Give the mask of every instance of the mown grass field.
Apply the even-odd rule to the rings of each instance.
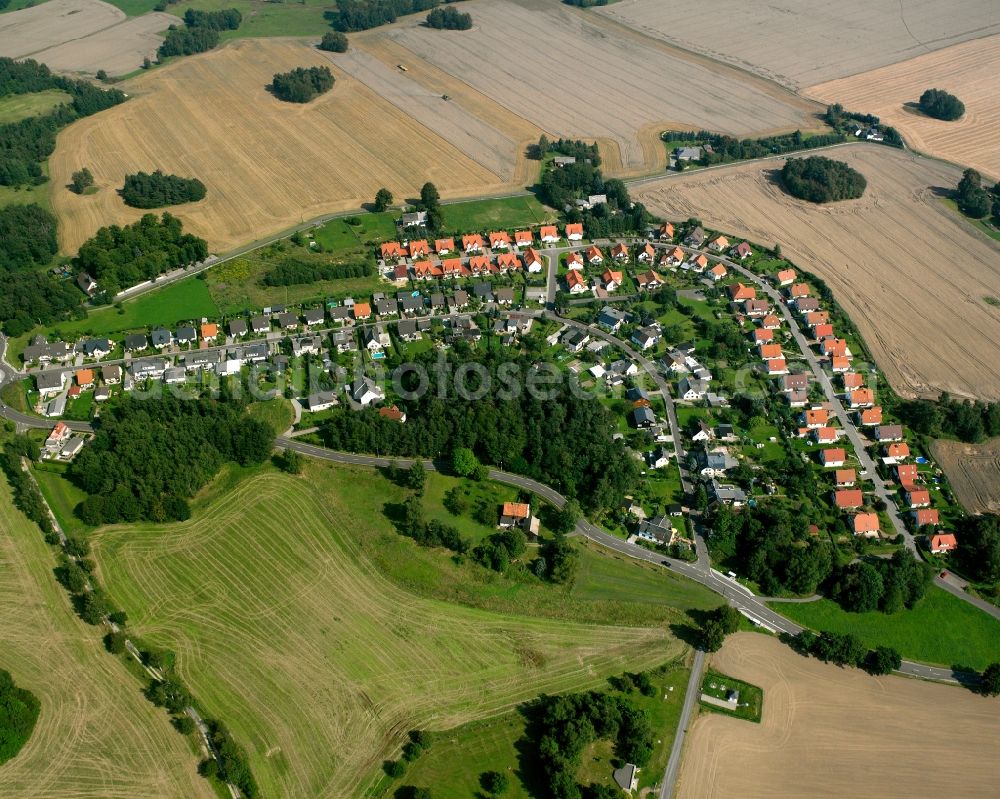
[[[594,687],[609,675],[656,666],[683,651],[661,621],[683,615],[673,608],[576,599],[564,590],[530,582],[518,584],[467,562],[458,567],[444,551],[422,550],[393,531],[382,510],[403,500],[407,493],[371,470],[310,462],[302,476],[291,477],[267,467],[247,472],[228,470],[195,502],[192,520],[169,526],[139,525],[110,528],[92,535],[102,580],[142,637],[176,652],[180,673],[209,713],[225,719],[247,751],[265,796],[359,796],[379,778],[382,760],[395,754],[407,730],[418,726],[441,730],[500,713],[538,694]]]
[[[830,599],[803,604],[785,603],[775,606],[776,610],[801,624],[814,629],[856,634],[869,646],[884,645],[897,649],[903,657],[933,664],[971,667],[980,670],[992,662],[1000,661],[1000,623],[980,610],[937,587],[932,587],[916,608],[891,615],[876,612],[859,614],[846,612]]]
[[[81,535],[92,529],[78,518],[73,511],[77,505],[85,499],[87,495],[65,477],[66,464],[43,463],[35,465],[34,474],[42,493],[66,534],[72,537]]]
[[[323,16],[324,10],[335,8],[335,0],[300,0],[293,4],[283,4],[258,0],[183,0],[167,8],[167,12],[182,18],[187,9],[214,11],[234,8],[240,11],[244,19],[236,31],[220,31],[220,40],[225,41],[236,38],[278,36],[314,36],[318,38],[325,32],[332,29]],[[159,0],[108,0],[131,18],[153,11]]]
[[[533,196],[520,196],[516,197],[465,202],[442,206],[445,229],[463,232],[493,229],[506,230],[549,222],[555,220],[556,214],[544,206]]]
[[[0,124],[6,124],[42,114],[71,99],[67,93],[59,90],[46,90],[27,94],[12,95],[0,98]]]
[[[141,687],[118,660],[103,651],[99,630],[85,625],[72,613],[67,595],[51,574],[56,559],[43,540],[39,529],[13,508],[8,484],[0,477],[0,629],[4,630],[0,650],[0,667],[9,671],[18,685],[31,690],[41,701],[41,713],[32,735],[17,757],[0,767],[0,799],[211,799],[215,796],[208,783],[196,774],[197,758],[193,744],[171,728],[166,714],[142,698]]]

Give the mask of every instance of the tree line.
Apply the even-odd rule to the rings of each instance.
[[[370,408],[357,411],[339,407],[321,426],[320,436],[330,448],[358,452],[379,452],[384,455],[433,458],[461,447],[471,449],[483,463],[495,464],[546,483],[571,498],[576,498],[588,513],[609,511],[638,480],[638,467],[620,442],[613,439],[614,425],[608,411],[597,401],[579,396],[564,382],[546,386],[551,399],[540,399],[523,389],[529,379],[536,380],[539,375],[528,359],[508,352],[483,354],[477,361],[465,361],[453,352],[447,355],[447,368],[439,369],[434,354],[425,353],[414,360],[428,372],[427,390],[419,392],[420,382],[412,370],[400,376],[403,389],[419,396],[399,401],[409,416],[423,420],[421,425],[399,425]],[[485,368],[493,389],[477,399],[459,397],[449,379],[474,362]],[[476,373],[468,370],[467,397],[475,397],[482,386]]]
[[[852,136],[858,127],[864,126],[877,127],[883,135],[883,143],[887,145],[902,148],[904,144],[902,137],[894,127],[882,125],[878,116],[856,112],[846,111],[840,103],[827,106],[823,119],[836,131],[846,137]]]
[[[260,281],[265,285],[273,287],[309,284],[317,281],[334,280],[373,276],[376,270],[374,264],[369,262],[351,263],[335,263],[311,262],[293,258],[287,258],[265,273]]]
[[[207,242],[193,235],[183,233],[181,220],[165,212],[160,218],[152,214],[146,214],[139,221],[127,226],[112,225],[101,228],[81,246],[74,263],[79,270],[89,273],[107,293],[111,294],[125,287],[154,278],[167,271],[203,260],[208,254]]]
[[[153,173],[140,172],[126,175],[121,195],[126,205],[137,208],[146,209],[202,200],[206,194],[206,186],[196,178],[185,178],[155,170]]]
[[[336,30],[344,33],[366,30],[395,22],[398,17],[430,10],[444,3],[458,2],[458,0],[338,0],[335,10],[325,12],[324,15]]]
[[[823,203],[847,199],[855,199],[862,196],[867,185],[864,176],[844,163],[821,156],[811,156],[803,159],[789,159],[782,168],[781,179],[788,192],[794,197],[816,203]]]
[[[218,11],[198,11],[189,8],[184,15],[185,27],[170,26],[157,52],[160,58],[191,55],[212,50],[219,42],[219,31],[239,29],[242,19],[241,13],[235,9],[226,9]]]
[[[70,95],[71,100],[46,114],[30,117],[0,126],[0,185],[17,186],[43,183],[46,179],[40,164],[53,153],[57,132],[77,119],[91,115],[124,101],[127,97],[118,90],[102,90],[89,83],[52,74],[48,67],[32,60],[18,61],[5,57],[0,59],[0,96],[26,94],[51,89],[58,89]]]
[[[184,400],[173,397],[143,400],[127,400],[102,414],[96,425],[96,438],[74,460],[66,475],[89,496],[77,508],[78,515],[90,525],[143,520],[158,522],[187,519],[190,514],[187,500],[213,477],[225,462],[233,461],[243,465],[263,462],[270,454],[274,437],[267,425],[245,415],[245,405],[236,401]]]
[[[964,571],[974,579],[995,586],[1000,585],[1000,514],[983,514],[978,516],[968,516],[958,522],[956,531],[961,545],[958,551],[958,559]]]
[[[471,14],[461,12],[453,7],[441,8],[439,7],[432,10],[426,17],[426,22],[428,26],[435,29],[454,30],[469,30],[472,26],[472,19]]]
[[[302,103],[307,103],[319,95],[328,91],[333,87],[335,80],[329,68],[321,66],[307,68],[299,67],[285,73],[277,73],[273,75],[269,89],[275,97],[287,102]]]
[[[943,392],[936,401],[928,399],[899,400],[894,404],[893,413],[905,424],[918,433],[934,438],[953,437],[967,443],[977,443],[989,437],[1000,436],[1000,401],[987,402],[980,400],[961,400],[953,398],[947,392]]]

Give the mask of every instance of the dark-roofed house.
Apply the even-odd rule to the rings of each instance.
[[[157,379],[162,376],[166,368],[166,363],[163,359],[149,358],[133,361],[130,367],[130,371],[134,380],[145,380],[153,378]]]
[[[304,310],[301,318],[306,326],[313,326],[322,323],[325,319],[325,314],[323,308],[313,308]]]
[[[495,295],[497,303],[503,305],[510,305],[513,303],[514,295],[514,290],[510,287],[501,287],[496,290]]]
[[[644,406],[633,408],[631,415],[631,420],[634,427],[641,429],[650,428],[655,422],[655,416],[651,409]]]
[[[612,332],[616,332],[626,320],[626,314],[619,309],[611,306],[605,306],[601,311],[597,320],[598,324]]]
[[[40,336],[36,336],[24,350],[23,357],[26,364],[37,362],[42,364],[57,361],[66,360],[71,354],[70,348],[65,342],[59,341],[50,343]]]
[[[325,410],[338,404],[336,392],[332,391],[319,391],[309,396],[306,401],[306,407],[309,412],[316,412]]]
[[[271,327],[271,323],[269,317],[262,315],[256,316],[251,319],[251,330],[256,334],[261,334],[269,332]]]
[[[298,320],[294,313],[288,312],[282,312],[277,315],[277,320],[278,324],[282,329],[289,330],[294,329],[298,327]]]
[[[101,371],[102,381],[107,385],[114,385],[120,383],[122,378],[122,368],[118,365],[103,365]]]
[[[692,247],[701,247],[705,240],[706,236],[704,229],[700,226],[697,226],[687,234],[684,240],[685,244]]]
[[[432,310],[437,310],[445,308],[446,302],[443,293],[435,292],[430,295],[429,299],[429,303]]]
[[[149,343],[145,334],[126,334],[124,341],[124,351],[128,353],[137,352],[146,349]]]
[[[469,297],[468,293],[465,290],[459,289],[454,291],[453,295],[448,300],[450,309],[460,309],[466,307],[468,303]]]
[[[100,359],[112,352],[113,346],[109,339],[103,338],[101,339],[89,339],[85,340],[78,345],[77,350],[85,356]]]
[[[882,442],[889,441],[899,441],[903,439],[903,430],[901,425],[882,425],[875,428],[875,439]]]
[[[170,345],[172,338],[171,332],[161,327],[152,329],[150,336],[153,347],[158,349],[162,349]]]
[[[40,396],[45,397],[63,390],[66,380],[66,373],[61,370],[49,370],[35,373],[35,380]]]
[[[424,299],[422,295],[418,294],[415,296],[411,294],[403,294],[399,299],[399,305],[402,313],[413,314],[424,310]]]
[[[246,335],[248,331],[248,327],[247,322],[243,319],[235,319],[230,321],[228,325],[229,334],[234,338],[240,338]]]
[[[184,366],[187,371],[192,371],[200,369],[214,369],[220,361],[220,352],[215,349],[210,351],[205,351],[189,352],[184,355]]]
[[[397,333],[402,340],[409,342],[418,340],[422,337],[418,330],[416,320],[409,319],[400,321],[397,326]]]
[[[345,323],[350,321],[352,317],[351,312],[351,308],[345,305],[343,306],[337,306],[330,308],[328,312],[331,320],[334,322]]]
[[[334,345],[340,353],[357,350],[357,343],[352,331],[346,330],[337,330],[332,335]]]
[[[484,301],[492,301],[493,299],[492,286],[487,282],[479,282],[473,285],[473,295]]]
[[[322,338],[318,336],[293,339],[291,345],[292,355],[295,357],[300,357],[307,354],[317,354],[321,352],[322,348]]]
[[[374,301],[375,311],[379,317],[384,317],[398,314],[398,303],[390,298],[383,297]]]
[[[193,326],[185,325],[178,328],[175,335],[176,340],[180,344],[187,344],[197,341],[197,332]]]

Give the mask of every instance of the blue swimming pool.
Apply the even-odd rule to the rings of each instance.
[[[375,360],[384,359],[385,357],[385,353],[380,351],[372,354],[372,359]]]
[[[915,458],[915,462],[918,464],[925,464],[928,462],[926,458],[921,456],[919,456]]]

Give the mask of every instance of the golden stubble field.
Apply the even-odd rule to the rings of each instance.
[[[714,0],[710,3],[668,3],[661,0],[623,0],[595,10],[646,34],[745,69],[794,88],[802,87],[912,58],[955,43],[1000,32],[1000,15],[995,0],[950,0],[946,3],[891,0],[842,0],[836,4],[820,0],[799,0],[783,3],[756,3],[743,0]]]
[[[861,199],[820,206],[792,198],[775,181],[782,161],[747,164],[679,175],[644,185],[632,193],[655,213],[674,219],[700,218],[710,226],[768,245],[780,243],[784,255],[825,280],[860,330],[890,384],[903,395],[937,396],[941,392],[992,399],[1000,398],[1000,310],[984,301],[1000,284],[1000,245],[976,231],[941,202],[939,193],[956,185],[961,171],[950,165],[878,145],[854,145],[824,153],[857,169],[868,179],[866,194]]]
[[[946,474],[956,495],[964,508],[971,513],[1000,513],[1000,437],[979,444],[971,444],[947,440],[935,440],[932,446],[932,453]]]
[[[171,25],[181,23],[177,17],[165,13],[153,12],[129,19],[119,8],[98,0],[49,0],[44,3],[0,16],[0,55],[18,58],[30,57],[57,71],[94,73],[102,68],[112,75],[126,74],[140,67],[145,57],[154,58],[162,37],[158,35]]]
[[[840,102],[845,108],[874,114],[898,129],[912,148],[980,171],[994,181],[1000,179],[1000,54],[1000,35],[963,43],[896,64],[849,77],[820,84],[807,89],[805,95],[826,103]],[[966,113],[957,121],[937,120],[922,114],[916,106],[921,94],[927,88],[941,88],[959,97],[966,106]],[[1000,7],[995,14],[1000,21]]]
[[[203,202],[171,209],[189,229],[207,240],[219,252],[288,228],[305,219],[370,202],[378,188],[386,185],[399,199],[415,196],[425,181],[433,181],[444,196],[465,196],[511,188],[507,183],[335,66],[336,85],[330,92],[303,106],[281,102],[264,90],[274,73],[296,67],[331,63],[304,40],[239,40],[208,54],[187,58],[122,85],[133,97],[129,102],[76,123],[61,133],[50,166],[53,183],[52,204],[60,219],[60,246],[70,254],[101,225],[134,221],[143,212],[125,207],[116,192],[128,172],[157,169],[202,179],[209,192]],[[80,197],[62,188],[81,165],[91,169],[100,192]]]
[[[103,650],[99,630],[86,625],[73,614],[65,591],[56,583],[51,570],[56,563],[38,528],[13,507],[7,482],[0,479],[0,668],[10,671],[17,684],[34,692],[42,706],[34,732],[17,757],[0,766],[0,799],[210,799],[215,796],[208,782],[197,775],[197,759],[183,737],[170,726],[166,713],[143,699],[139,682],[129,674],[123,664]]]
[[[1000,743],[1000,724],[996,699],[985,699],[961,688],[889,676],[876,678],[856,669],[845,669],[800,656],[773,638],[753,633],[740,633],[730,638],[710,662],[714,669],[764,688],[763,716],[760,725],[704,711],[694,722],[685,750],[678,791],[678,799],[801,799],[949,797],[972,799],[995,797],[1000,778],[1000,763],[994,755]]]

